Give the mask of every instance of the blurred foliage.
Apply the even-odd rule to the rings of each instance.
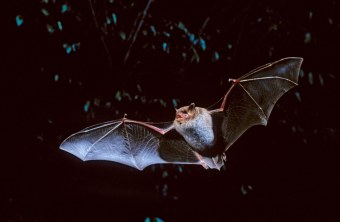
[[[107,113],[114,113],[117,119],[127,112],[130,117],[155,121],[171,120],[173,113],[168,107],[175,107],[194,102],[201,106],[209,106],[222,97],[228,86],[227,78],[239,76],[257,66],[287,56],[300,56],[305,58],[301,74],[301,86],[294,91],[297,102],[304,104],[304,100],[317,99],[309,92],[309,88],[332,94],[332,79],[335,79],[334,50],[327,42],[339,36],[339,21],[336,15],[337,3],[333,1],[305,6],[302,2],[290,8],[289,2],[276,3],[245,1],[236,4],[236,1],[215,1],[208,3],[157,1],[151,0],[139,1],[103,0],[97,1],[91,0],[80,2],[57,0],[44,0],[34,4],[26,3],[17,13],[15,20],[20,33],[31,33],[39,47],[37,51],[38,61],[33,61],[61,87],[69,84],[73,91],[77,91],[81,94],[73,98],[79,108],[84,110],[90,120]],[[289,111],[281,106],[282,112],[287,112],[296,123],[305,118],[305,123],[290,124],[294,133],[302,133],[308,120],[297,105]],[[324,56],[328,59],[321,64],[316,55],[328,50]],[[326,15],[319,12],[319,7],[331,9]],[[289,117],[279,117],[284,124]],[[142,110],[155,110],[150,113]],[[194,10],[187,10],[194,5]],[[328,33],[336,33],[326,37]]]

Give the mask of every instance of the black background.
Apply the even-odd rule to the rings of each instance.
[[[142,14],[148,1],[92,1],[94,19],[89,1],[57,1],[13,1],[9,10],[4,9],[5,17],[1,79],[2,138],[1,153],[1,203],[3,211],[0,217],[2,221],[149,221],[306,221],[340,221],[338,211],[340,207],[338,104],[339,94],[340,4],[336,1],[274,1],[197,1],[152,1],[141,24]],[[89,125],[122,117],[125,112],[133,119],[157,121],[167,121],[173,119],[175,102],[180,107],[194,101],[198,106],[207,107],[217,101],[229,87],[228,78],[235,78],[256,67],[289,56],[304,57],[298,86],[283,97],[274,109],[267,127],[254,127],[245,133],[227,153],[228,160],[223,170],[205,170],[199,166],[156,165],[142,172],[116,163],[98,161],[84,162],[58,149],[59,145],[68,135]],[[117,24],[105,24],[105,15],[117,14]],[[137,33],[133,23],[142,25],[134,40],[128,39],[129,33]],[[68,54],[63,44],[80,44]],[[66,3],[70,10],[61,14],[61,6]],[[194,41],[200,37],[205,40],[206,47]],[[23,18],[23,24],[18,26],[15,18]],[[46,28],[48,24],[54,27],[52,34]],[[57,21],[62,21],[63,29],[58,29]],[[178,28],[180,21],[188,31]],[[157,29],[156,34],[152,34],[151,25]],[[44,16],[43,7],[50,13]],[[122,31],[126,34],[126,40],[121,37]]]

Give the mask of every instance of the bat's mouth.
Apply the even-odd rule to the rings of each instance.
[[[186,118],[181,115],[177,114],[175,120],[176,118],[176,122],[177,121],[180,123],[182,123],[185,119]]]
[[[180,112],[176,114],[176,118],[175,118],[177,122],[179,122],[181,124],[186,121],[189,117],[188,114],[182,113]]]

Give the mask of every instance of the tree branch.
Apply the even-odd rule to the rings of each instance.
[[[131,42],[124,58],[124,65],[127,62],[129,55],[134,44],[140,31],[143,24],[146,16],[151,4],[154,0],[148,0],[147,4],[143,12],[142,16],[140,20],[137,28],[133,35]],[[139,16],[137,16],[135,24],[137,24],[137,21]],[[132,36],[133,30],[132,31],[130,35],[131,36]]]

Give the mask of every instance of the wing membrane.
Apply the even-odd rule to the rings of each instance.
[[[302,58],[285,58],[273,63],[262,66],[233,81],[233,85],[226,94],[222,103],[221,109],[224,113],[211,113],[214,115],[223,115],[222,129],[224,140],[226,145],[226,149],[232,145],[247,129],[254,125],[266,125],[272,110],[274,106],[281,96],[289,90],[298,84],[298,79],[300,67],[302,62]]]
[[[153,129],[157,126],[152,126],[153,128],[146,127],[147,124],[142,125],[129,120],[130,121],[118,120],[95,125],[84,129],[68,137],[60,146],[60,148],[76,156],[84,161],[91,160],[106,160],[121,163],[141,170],[152,164],[165,163],[195,164],[199,164],[197,157],[189,145],[175,132],[170,132],[165,135],[162,135]]]

